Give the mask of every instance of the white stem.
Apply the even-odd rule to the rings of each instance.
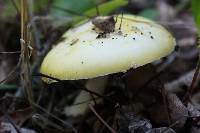
[[[83,90],[81,90],[79,94],[76,98],[72,106],[68,107],[66,107],[64,111],[67,116],[74,116],[83,115],[86,111],[87,113],[88,107],[88,103],[91,103],[92,97],[90,93]],[[86,84],[86,88],[89,90],[92,90],[90,91],[95,92],[99,94],[103,94],[105,89],[108,78],[108,76],[102,76],[104,77],[99,77],[91,79],[88,80]],[[98,96],[93,95],[94,98]],[[83,104],[78,104],[81,103]]]

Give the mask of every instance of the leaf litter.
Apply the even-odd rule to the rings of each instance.
[[[130,0],[129,5],[122,7],[124,11],[137,13],[153,6],[160,14],[155,19],[166,27],[174,34],[177,39],[178,48],[173,54],[166,58],[153,63],[153,66],[144,66],[135,70],[131,70],[125,74],[117,74],[112,76],[114,80],[110,80],[105,93],[100,99],[104,99],[104,102],[95,105],[94,108],[98,115],[104,120],[104,124],[100,122],[98,118],[91,111],[85,114],[76,118],[71,117],[67,117],[62,113],[65,106],[70,106],[80,87],[84,86],[85,80],[75,82],[69,81],[64,81],[50,85],[44,85],[38,77],[33,77],[34,91],[37,99],[36,106],[32,106],[28,105],[26,99],[23,99],[23,95],[19,87],[12,90],[0,90],[0,133],[4,133],[9,132],[13,133],[58,132],[74,132],[101,133],[105,133],[110,131],[105,127],[105,122],[115,131],[121,133],[196,133],[200,132],[200,111],[199,83],[195,84],[195,90],[188,103],[184,103],[182,99],[191,82],[200,49],[196,48],[197,35],[191,15],[188,11],[187,1],[185,6],[183,1],[178,2],[170,0],[154,2],[145,0],[141,0],[138,4],[132,4],[138,2]],[[0,48],[1,52],[6,51],[19,51],[19,44],[16,45],[19,28],[17,22],[13,24],[5,20],[0,20],[2,25],[0,27]],[[46,21],[44,22],[49,24],[47,28],[42,21],[36,24],[45,31],[39,31],[41,42],[46,42],[42,48],[49,47],[43,52],[46,53],[52,46],[52,42],[59,38],[63,29],[58,29],[58,32],[54,27],[55,33],[59,37],[55,37],[53,41],[47,38],[51,32],[51,22]],[[0,53],[0,79],[3,79],[11,70],[15,65],[18,59],[18,55],[4,55]],[[106,21],[99,23],[102,20],[94,20],[93,24],[105,32],[111,32],[115,24],[112,17]],[[19,79],[17,79],[19,72],[16,72],[10,80],[5,83],[9,84],[11,82],[19,86]],[[106,29],[102,29],[102,23],[111,25]],[[178,4],[183,4],[182,9],[176,10]],[[37,59],[43,58],[39,56],[34,56],[33,61]],[[69,125],[71,125],[77,130],[72,130]],[[121,14],[120,8],[118,13]],[[7,34],[3,34],[5,30]],[[4,28],[9,26],[9,29]],[[42,107],[44,110],[38,107]]]

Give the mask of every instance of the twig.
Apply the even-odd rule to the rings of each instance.
[[[15,1],[13,0],[11,0],[12,3],[18,14],[20,14],[19,8],[18,7]]]
[[[62,132],[60,133],[67,132],[62,128],[64,127],[62,127],[53,121],[49,119],[49,118],[44,115],[40,114],[34,114],[32,117],[32,119],[35,123],[36,121],[36,124],[40,126],[41,126],[44,130],[45,126],[49,126],[55,128],[56,130],[60,130],[56,132]]]
[[[35,21],[29,21],[31,22],[27,25],[30,27],[32,27],[33,31],[33,35],[36,49],[38,50],[36,51],[40,51],[41,49],[40,37],[40,33],[38,29],[37,28],[36,23],[35,25]],[[33,5],[32,7],[33,3],[33,0],[29,0],[27,3],[29,7],[28,11],[29,13],[30,20],[32,20],[34,16],[33,11]],[[38,52],[37,53],[38,55]]]
[[[12,71],[8,73],[8,74],[4,79],[0,81],[0,84],[4,83],[6,81],[16,72],[17,68],[21,67],[20,66],[21,60],[20,58],[17,64],[13,69]]]
[[[28,27],[27,28],[29,18],[28,17],[28,7],[27,0],[21,0],[20,2],[21,12],[21,37],[20,41],[21,47],[21,53],[20,57],[21,61],[21,74],[20,72],[21,85],[27,99],[28,99],[29,103],[32,103],[33,99],[32,87],[31,83],[30,66],[29,62],[30,54],[30,39],[31,35],[30,35]]]
[[[49,112],[45,109],[35,103],[31,103],[34,107],[42,111],[49,116],[57,120],[62,123],[62,124],[67,126],[71,128],[75,133],[78,133],[76,129],[77,128],[75,128],[70,124],[60,119],[56,116]]]
[[[103,120],[101,116],[97,113],[91,104],[88,105],[91,110],[102,123],[113,133],[117,133],[116,132],[113,128],[108,125],[106,121]]]
[[[4,114],[3,115],[8,122],[12,125],[17,133],[21,133],[20,130],[12,119],[9,115],[5,110],[6,109],[4,109],[0,111]]]
[[[15,124],[7,113],[4,114],[5,117],[12,126],[13,126],[17,133],[21,133],[20,129],[18,128],[16,124]]]
[[[8,52],[6,52],[2,51],[1,53],[0,51],[0,54],[17,54],[22,52],[20,51]]]
[[[169,131],[169,129],[177,125],[180,121],[181,120],[176,120],[175,122],[170,125],[168,126],[170,127],[166,127],[166,129],[160,133],[165,133]],[[187,115],[186,117],[188,117]]]
[[[200,58],[197,63],[196,69],[193,77],[192,82],[184,97],[183,100],[183,102],[184,100],[186,104],[187,104],[189,100],[191,95],[193,92],[195,88],[195,85],[197,81],[200,70]]]
[[[81,88],[80,89],[92,94],[101,98],[103,98],[114,105],[120,105],[112,99],[108,97],[97,93],[90,90],[86,88],[83,87]],[[61,80],[57,78],[52,77],[44,74],[39,73],[37,74],[32,75],[34,76],[38,76],[47,78],[61,83],[65,83],[65,80]]]
[[[4,79],[0,81],[0,85],[1,84],[8,80],[16,71],[20,66],[21,60],[21,58],[19,58],[19,60],[17,64],[7,75]],[[11,54],[22,53],[20,51],[17,51],[13,52],[0,52],[0,54]]]

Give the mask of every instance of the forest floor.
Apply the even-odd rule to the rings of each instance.
[[[160,60],[127,72],[112,75],[106,87],[106,92],[99,98],[103,101],[92,106],[91,101],[83,102],[88,104],[88,111],[82,115],[74,117],[65,115],[65,108],[73,105],[73,101],[77,95],[81,88],[83,88],[86,80],[70,81],[62,81],[50,84],[44,83],[41,79],[41,75],[38,74],[41,62],[46,54],[61,37],[64,32],[72,26],[66,24],[67,19],[58,19],[49,17],[49,8],[51,8],[51,2],[46,9],[38,11],[35,17],[42,20],[35,23],[32,30],[34,45],[30,44],[33,49],[31,57],[29,61],[30,65],[28,69],[28,80],[21,77],[24,68],[20,65],[19,60],[21,58],[20,35],[20,16],[19,11],[15,10],[15,13],[5,14],[0,19],[0,133],[37,133],[66,133],[70,132],[87,133],[105,133],[109,132],[118,133],[200,133],[200,100],[199,79],[197,73],[195,76],[196,68],[198,66],[199,49],[197,46],[198,37],[197,32],[190,9],[191,5],[190,0],[134,0],[130,1],[128,4],[113,11],[111,14],[120,14],[121,12],[144,16],[154,20],[165,27],[172,33],[176,40],[177,45],[175,51],[168,56]],[[27,95],[23,95],[23,84],[31,83],[31,92]],[[5,8],[7,2],[0,2],[0,11],[5,12],[9,12]]]

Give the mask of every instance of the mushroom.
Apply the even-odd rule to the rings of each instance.
[[[86,84],[86,88],[94,92],[103,93],[105,88],[106,83],[108,78],[106,75],[115,73],[124,72],[132,68],[136,68],[152,62],[166,56],[172,52],[176,44],[175,40],[171,34],[163,27],[155,22],[145,18],[137,16],[131,15],[124,15],[122,16],[111,16],[116,18],[116,21],[114,21],[114,27],[113,31],[105,32],[107,31],[102,31],[101,27],[95,25],[92,20],[82,23],[66,32],[63,36],[64,40],[60,42],[47,54],[42,63],[40,70],[41,73],[49,76],[63,80],[70,80],[89,79]],[[86,103],[65,108],[65,111],[67,115],[75,116],[83,114],[88,108]],[[88,92],[80,91],[80,95],[75,99],[74,104],[76,104],[85,101],[91,100],[91,96]],[[51,83],[55,81],[47,78],[43,78],[44,82]],[[107,20],[111,17],[98,17],[97,22],[98,19]],[[107,24],[100,26],[107,26]]]

